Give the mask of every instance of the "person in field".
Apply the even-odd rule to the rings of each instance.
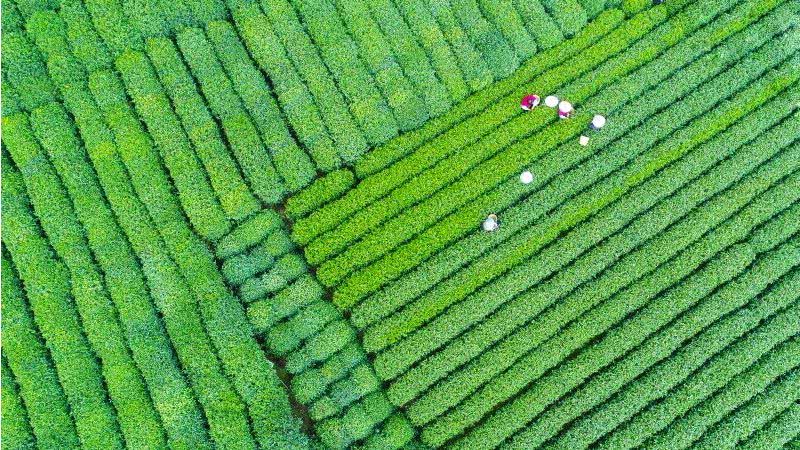
[[[520,105],[523,110],[529,111],[539,105],[540,101],[539,95],[532,94],[528,94],[521,99]]]
[[[565,100],[561,100],[558,105],[558,112],[559,118],[564,119],[570,118],[572,116],[574,109],[570,102]]]
[[[483,222],[482,226],[483,230],[487,232],[491,232],[496,231],[499,227],[499,225],[496,214],[489,214]]]
[[[593,130],[598,131],[603,128],[606,123],[606,118],[602,115],[595,115],[592,120],[590,124],[590,128]]]
[[[550,95],[545,98],[545,104],[547,107],[554,108],[558,105],[559,101],[558,97],[554,96],[555,95]]]

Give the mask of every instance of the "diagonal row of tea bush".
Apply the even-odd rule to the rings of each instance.
[[[547,111],[518,117],[518,133],[504,118],[512,116],[514,96],[508,95],[505,114],[496,106],[497,119],[486,113],[466,118],[474,134],[450,132],[443,120],[429,129],[431,134],[445,133],[414,151],[414,133],[369,155],[385,155],[386,168],[368,176],[350,190],[355,178],[343,172],[325,178],[308,190],[337,189],[347,194],[305,217],[312,199],[302,193],[288,204],[297,210],[294,237],[303,244],[309,261],[318,265],[319,280],[334,289],[334,303],[352,311],[351,321],[362,330],[365,350],[375,354],[374,367],[379,377],[390,382],[388,394],[394,404],[405,407],[408,418],[423,429],[423,442],[437,446],[472,428],[463,445],[477,445],[511,436],[490,425],[523,427],[530,420],[511,407],[487,420],[484,416],[502,404],[525,405],[526,401],[509,402],[532,380],[509,375],[458,405],[460,400],[516,362],[508,353],[517,344],[530,349],[530,337],[516,337],[521,325],[549,305],[535,296],[514,296],[555,276],[562,296],[670,225],[662,215],[644,212],[679,188],[694,189],[697,206],[730,186],[719,184],[714,192],[695,178],[718,163],[712,179],[722,183],[721,175],[742,176],[783,148],[797,138],[797,117],[790,114],[797,100],[797,6],[787,2],[737,2],[699,2],[668,16],[658,7],[640,14],[637,28],[620,25],[616,39],[651,23],[641,35],[634,35],[600,61],[609,59],[586,77],[561,89],[589,97],[587,109],[609,110],[610,125],[585,149],[561,146],[562,152],[546,151],[575,136],[583,124],[560,123],[516,144],[504,134],[519,133],[521,139],[553,120]],[[733,136],[741,146],[757,138],[764,141],[736,159],[741,169],[721,164]],[[505,220],[500,232],[489,236],[475,231],[481,216],[497,210]],[[610,236],[620,236],[616,247],[609,245],[580,264],[571,261]],[[504,337],[510,336],[484,364],[462,366]],[[539,177],[531,188],[519,185],[516,176],[522,167],[531,167]],[[785,155],[779,170],[769,171],[773,184],[797,166]],[[742,208],[770,184],[752,186],[743,204],[728,202],[726,208]],[[542,76],[549,83],[580,76],[562,69]],[[704,229],[692,220],[679,228],[687,238]],[[649,220],[655,227],[644,236],[637,217]],[[665,204],[658,210],[685,215],[688,210]],[[564,300],[551,316],[561,318],[571,303]],[[495,135],[480,141],[485,129],[501,125]],[[630,268],[619,273],[636,277],[637,262],[631,259]],[[731,244],[721,239],[707,260]],[[559,272],[571,263],[585,270]],[[664,238],[651,245],[665,245],[671,241]],[[605,90],[597,85],[617,81]],[[482,164],[483,157],[500,155]],[[408,157],[398,152],[407,145]],[[628,235],[616,230],[627,225]],[[632,311],[619,310],[622,319]],[[682,262],[691,271],[691,260]]]
[[[320,373],[315,363],[325,361],[327,353],[348,345],[360,366],[350,374],[349,365],[315,385],[337,409],[323,413],[320,405],[312,409],[314,417],[343,429],[330,431],[328,440],[339,446],[368,436],[374,427],[389,419],[370,440],[378,448],[399,447],[409,440],[407,420],[390,415],[392,409],[384,395],[362,384],[372,370],[363,364],[363,352],[346,338],[352,327],[344,321],[320,331],[312,328],[301,335],[292,327],[310,313],[293,317],[303,304],[293,304],[302,285],[316,284],[284,232],[274,233],[264,242],[248,242],[247,233],[266,233],[282,222],[274,211],[246,212],[240,226],[227,225],[209,237],[233,229],[214,241],[217,259],[224,261],[219,273],[206,245],[187,227],[166,173],[183,173],[183,193],[196,194],[195,175],[189,145],[174,142],[175,130],[158,113],[172,114],[156,75],[143,55],[126,51],[113,66],[100,39],[94,34],[95,53],[79,51],[91,28],[78,35],[72,32],[76,23],[65,20],[63,11],[38,10],[28,17],[25,29],[10,33],[11,44],[4,73],[4,143],[14,161],[3,165],[9,180],[19,179],[14,166],[22,167],[23,183],[18,183],[20,206],[32,223],[12,235],[26,241],[37,237],[45,248],[53,230],[36,228],[35,220],[59,230],[57,222],[70,225],[57,258],[74,254],[65,246],[68,239],[80,248],[73,278],[89,269],[94,288],[101,292],[99,277],[110,277],[108,287],[114,302],[83,308],[71,330],[79,338],[87,327],[87,358],[97,351],[100,373],[92,373],[91,359],[76,359],[68,372],[62,359],[44,365],[61,377],[78,376],[101,384],[76,385],[59,380],[71,389],[70,407],[79,401],[83,389],[96,402],[75,421],[82,446],[105,448],[129,443],[148,449],[167,445],[186,448],[221,447],[305,448],[305,444],[274,372],[250,337],[251,328],[242,322],[241,307],[232,303],[231,285],[244,302],[275,292],[287,309],[266,341],[269,353],[280,356],[297,349],[288,362],[289,371],[309,380]],[[118,362],[100,353],[102,338],[90,329],[104,317],[108,327],[130,327],[127,334],[113,329],[104,331],[131,340],[115,342],[115,350],[127,365],[108,375],[104,370]],[[163,81],[168,88],[185,94],[188,84],[172,76],[180,72],[180,58],[168,39],[150,48],[165,57]],[[321,299],[321,289],[315,298],[300,296],[317,310],[327,307],[329,317],[336,308]],[[138,378],[139,398],[124,397],[123,383],[135,385]],[[10,241],[12,260],[22,259],[28,250]],[[92,408],[107,413],[106,422],[88,420]],[[150,330],[139,330],[135,325],[149,314],[153,317]],[[24,276],[26,288],[37,290],[42,280]],[[197,199],[194,211],[207,211],[215,205]],[[128,310],[122,293],[137,299],[136,309]],[[33,433],[46,434],[46,424],[34,421]],[[253,208],[240,197],[233,197],[230,204]],[[23,398],[35,395],[24,378]],[[251,244],[258,244],[258,251],[237,255]],[[11,366],[19,373],[22,362],[13,357]],[[31,211],[27,195],[41,202]],[[114,324],[115,307],[120,309],[121,324]],[[65,277],[58,287],[63,291],[72,281]],[[72,11],[85,19],[78,3]],[[56,268],[42,264],[44,275]],[[109,283],[121,277],[122,287]],[[44,344],[59,340],[47,335]],[[148,409],[146,395],[154,397]],[[71,294],[62,292],[67,303]]]
[[[292,242],[281,218],[275,211],[265,210],[243,224],[221,239],[216,247],[216,254],[227,282],[245,306],[255,334],[289,377],[288,385],[295,400],[304,407],[322,443],[331,448],[344,448],[359,442],[366,447],[380,449],[400,448],[413,438],[414,432],[409,422],[388,400],[357,339],[355,329],[325,295],[323,288],[309,272],[304,259]]]
[[[67,34],[81,67],[70,68],[89,74],[105,70],[118,71],[140,117],[154,141],[180,194],[181,204],[197,232],[213,241],[231,230],[231,226],[309,184],[318,172],[327,172],[356,161],[371,145],[379,144],[448,111],[469,94],[511,74],[525,59],[564,41],[564,34],[571,36],[607,6],[602,1],[583,6],[572,0],[541,5],[536,0],[525,5],[536,10],[522,16],[537,18],[524,25],[515,5],[494,1],[461,0],[450,5],[364,2],[360,0],[301,2],[274,0],[260,2],[207,0],[193,2],[70,0],[49,2],[8,1],[2,25],[16,47],[17,34],[29,31],[31,15],[40,34]],[[576,13],[556,21],[548,15],[568,7]],[[482,69],[477,81],[462,76],[462,68]],[[60,19],[41,17],[43,10],[56,12]],[[554,39],[533,38],[534,31]],[[561,33],[556,22],[573,31]],[[446,32],[440,29],[440,22],[450,24]]]
[[[116,448],[125,444],[157,449],[168,445],[184,448],[229,447],[306,447],[306,440],[291,413],[284,387],[254,338],[240,303],[229,290],[206,243],[197,236],[187,222],[158,153],[126,97],[123,81],[112,69],[101,67],[88,74],[82,68],[103,63],[102,53],[79,52],[85,36],[66,31],[60,14],[42,9],[29,16],[25,32],[6,33],[3,100],[4,160],[4,240],[25,292],[17,306],[25,325],[15,333],[6,328],[3,350],[20,385],[35,436],[62,432],[61,447],[80,444],[89,448]],[[49,373],[57,376],[52,395],[62,392],[75,423],[51,430],[48,421],[57,419],[60,409],[36,401],[37,388],[33,382]],[[39,332],[51,356],[36,353]],[[25,340],[12,352],[7,343],[18,337]],[[185,161],[172,152],[170,162],[177,165]],[[28,380],[20,375],[35,367]]]
[[[153,62],[164,89],[142,79],[141,93],[162,90],[170,97],[187,135],[221,196],[241,190],[221,147],[228,146],[256,194],[268,203],[283,191],[294,192],[309,183],[317,170],[325,172],[353,162],[368,149],[443,114],[472,93],[512,74],[524,61],[574,35],[605,8],[615,6],[615,2],[573,0],[514,2],[491,0],[426,1],[298,0],[215,0],[162,2],[155,0],[32,2],[8,2],[4,28],[12,32],[25,27],[24,21],[39,9],[58,10],[81,40],[80,51],[98,52],[97,39],[89,36],[94,26],[114,59],[129,51]],[[154,128],[178,126],[178,121],[158,116],[167,112],[157,107],[151,119]],[[100,56],[85,68],[90,72],[109,63],[109,56]],[[230,214],[238,207],[233,198],[227,198]],[[240,198],[242,204],[236,212],[243,213],[248,199]]]

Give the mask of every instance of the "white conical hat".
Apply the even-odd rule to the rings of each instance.
[[[520,174],[520,181],[524,184],[528,184],[532,182],[533,180],[533,174],[529,171],[525,171]]]
[[[555,95],[550,95],[545,98],[545,105],[548,107],[554,108],[558,105],[559,101],[558,97],[554,96]]]
[[[596,128],[602,128],[606,123],[606,118],[602,115],[595,115],[592,120],[592,125]]]
[[[571,103],[565,100],[561,100],[558,105],[559,111],[566,113],[572,111],[573,109]]]
[[[589,141],[589,137],[584,135],[583,135],[579,137],[579,142],[581,146],[585,146],[588,145]]]
[[[490,216],[485,219],[482,224],[482,228],[486,231],[492,231],[496,229],[497,227],[497,222],[495,218],[490,215]]]

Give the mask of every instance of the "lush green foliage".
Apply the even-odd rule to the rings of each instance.
[[[502,448],[757,448],[799,445],[800,389],[800,110],[800,6],[790,0],[541,0],[3,0],[3,262],[3,448],[345,449]],[[523,112],[519,98],[531,93],[568,100],[577,108],[569,121],[544,105]],[[480,222],[497,213],[500,229],[485,233]],[[586,127],[596,113],[609,119],[601,131]]]

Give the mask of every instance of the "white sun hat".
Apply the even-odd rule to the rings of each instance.
[[[564,113],[568,113],[572,111],[573,107],[570,102],[566,101],[567,100],[563,100],[558,103],[558,108],[560,112]]]
[[[603,127],[606,123],[606,118],[602,115],[595,115],[592,120],[591,124],[595,129],[599,129]]]
[[[499,228],[497,221],[496,215],[492,214],[491,214],[483,221],[482,226],[483,230],[489,232],[494,231]]]
[[[530,184],[533,180],[533,174],[529,171],[525,171],[520,174],[520,181],[524,184]]]
[[[558,105],[559,101],[558,97],[554,96],[555,95],[550,95],[545,98],[545,105],[548,107],[554,108]]]
[[[588,145],[589,141],[589,137],[584,135],[583,135],[579,137],[579,142],[581,146],[585,146]]]

